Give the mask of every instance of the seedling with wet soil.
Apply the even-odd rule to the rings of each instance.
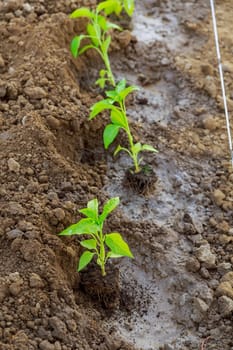
[[[118,145],[115,150],[114,155],[116,155],[121,151],[126,152],[132,160],[134,167],[133,173],[139,173],[141,170],[142,157],[139,156],[141,152],[146,151],[157,153],[158,151],[152,146],[147,144],[143,144],[139,142],[134,142],[132,134],[129,125],[126,108],[126,99],[129,94],[139,89],[135,86],[126,86],[126,80],[122,79],[116,86],[114,90],[108,91],[106,93],[107,98],[97,102],[91,108],[89,119],[92,119],[99,115],[102,112],[106,110],[110,111],[110,117],[111,123],[106,126],[104,130],[103,136],[104,146],[107,150],[116,138],[120,130],[122,130],[126,133],[128,140],[129,147],[128,148]]]
[[[94,199],[88,202],[87,207],[78,211],[87,217],[70,226],[59,234],[64,236],[77,235],[87,235],[91,238],[80,241],[80,244],[86,249],[80,257],[78,267],[78,272],[83,269],[96,257],[97,264],[101,269],[102,276],[106,275],[105,267],[108,259],[113,258],[127,257],[134,258],[127,243],[125,242],[120,233],[116,232],[106,233],[103,232],[103,227],[107,217],[119,204],[119,197],[109,199],[104,206],[101,214],[99,214],[99,204],[97,199]]]

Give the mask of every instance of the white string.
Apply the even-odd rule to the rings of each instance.
[[[215,41],[217,55],[221,84],[224,107],[225,112],[226,124],[228,136],[229,147],[231,155],[231,160],[232,166],[233,168],[233,159],[232,140],[230,126],[228,109],[226,96],[225,89],[223,71],[220,52],[218,35],[216,19],[214,3],[214,0],[210,0],[211,9],[212,15],[213,25]]]

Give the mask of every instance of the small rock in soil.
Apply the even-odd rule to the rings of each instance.
[[[219,281],[216,279],[210,279],[212,280],[208,281],[208,285],[212,290],[216,290],[219,284]]]
[[[205,79],[205,89],[212,98],[215,98],[217,96],[217,92],[218,92],[214,78],[210,76],[207,76]]]
[[[61,345],[59,341],[56,341],[54,344],[55,350],[62,350],[62,349]]]
[[[233,238],[232,236],[228,236],[228,235],[223,234],[219,236],[219,241],[222,245],[226,245],[230,243],[231,242],[233,242]]]
[[[15,347],[17,349],[24,350],[28,350],[28,345],[29,341],[28,337],[25,332],[21,330],[22,331],[18,331],[13,338]]]
[[[205,301],[199,298],[195,298],[194,300],[194,304],[197,310],[201,312],[202,313],[206,313],[209,308],[210,307],[206,304],[208,303],[203,302]]]
[[[20,168],[20,164],[17,161],[16,162],[14,158],[9,158],[8,163],[8,167],[10,171],[15,173],[19,173]]]
[[[130,31],[129,30],[125,30],[121,32],[117,35],[117,39],[119,43],[121,48],[124,48],[128,46],[132,38],[132,35]]]
[[[210,274],[208,270],[204,267],[203,266],[200,270],[200,274],[203,278],[208,279],[210,278]]]
[[[217,227],[221,232],[225,233],[229,233],[230,227],[229,223],[224,220],[218,224]]]
[[[65,213],[63,209],[61,208],[57,208],[53,210],[53,213],[56,218],[59,222],[62,222],[63,221],[65,217]]]
[[[67,320],[66,322],[68,330],[71,332],[75,332],[77,328],[77,322],[76,324],[75,320],[70,319],[72,320]]]
[[[16,100],[18,95],[18,87],[16,82],[10,82],[9,84],[8,82],[7,89],[7,95],[9,99]]]
[[[60,340],[64,340],[66,337],[67,333],[67,329],[65,323],[62,321],[56,316],[53,317],[49,319],[49,323],[53,330],[52,333],[53,337]]]
[[[216,256],[212,253],[210,249],[210,245],[208,244],[204,244],[195,250],[195,254],[197,258],[200,262],[204,263],[204,264],[206,268],[214,268],[216,267],[215,262],[216,260]]]
[[[43,88],[39,87],[26,87],[24,90],[25,93],[29,98],[37,100],[40,99],[45,98],[47,95],[47,93]]]
[[[200,322],[204,317],[209,308],[209,307],[202,299],[198,298],[194,298],[193,303],[193,312],[191,316],[192,320],[195,322]]]
[[[14,229],[6,233],[6,235],[9,240],[12,240],[16,238],[21,237],[24,235],[24,231],[23,233],[22,231],[18,229]]]
[[[218,127],[218,120],[212,116],[208,116],[204,118],[203,123],[204,128],[213,131],[211,130],[216,130]]]
[[[192,272],[196,272],[199,271],[199,270],[201,266],[200,262],[195,257],[191,257],[187,260],[186,265],[186,267],[188,271]]]
[[[218,299],[218,303],[219,313],[224,317],[230,315],[232,312],[233,314],[233,300],[230,298],[226,296],[222,296]]]
[[[9,286],[9,290],[12,296],[16,296],[20,294],[22,288],[22,284],[21,281],[16,281],[18,282],[14,282]]]
[[[8,277],[11,282],[21,281],[23,284],[23,281],[20,276],[19,272],[12,272],[14,273],[10,273]]]
[[[220,189],[216,189],[213,194],[214,201],[215,201],[217,205],[221,205],[222,204],[224,199],[225,199],[225,195]]]
[[[58,130],[60,127],[60,121],[56,118],[52,116],[47,116],[49,117],[46,117],[47,122],[50,128],[56,130]]]
[[[63,182],[61,184],[61,190],[64,191],[73,191],[74,189],[74,188],[71,182],[67,181]]]
[[[232,264],[227,262],[222,262],[224,263],[220,263],[217,267],[217,270],[222,276],[228,272],[230,272],[232,267]]]
[[[38,274],[35,273],[31,273],[29,283],[31,288],[41,288],[45,285],[44,284],[41,278]]]
[[[206,75],[207,76],[212,76],[213,74],[213,67],[209,64],[203,64],[202,63],[201,68],[202,73]]]
[[[233,288],[233,271],[229,271],[231,272],[227,272],[221,279],[221,282],[229,282],[232,286]]]
[[[43,340],[39,345],[39,349],[44,350],[55,350],[55,348],[54,344],[53,344],[46,340]]]
[[[23,10],[28,13],[32,12],[33,11],[33,7],[28,3],[24,3],[23,6]]]
[[[185,227],[190,227],[190,230],[187,229],[188,233],[190,231],[191,234],[197,234],[195,233],[202,234],[204,229],[202,224],[199,218],[191,213],[186,212],[184,215],[183,219],[185,223]],[[188,224],[190,225],[187,225]]]
[[[23,0],[9,0],[6,2],[4,2],[3,11],[6,12],[11,12],[15,11],[21,7],[23,3]]]
[[[209,306],[211,305],[214,299],[214,294],[213,290],[206,285],[201,285],[203,286],[200,286],[199,294],[200,298],[206,302]]]
[[[230,282],[221,282],[217,288],[216,293],[217,296],[227,296],[232,299],[233,299],[233,289]]]
[[[39,242],[35,240],[31,240],[33,241],[25,241],[23,245],[20,249],[21,252],[23,256],[24,260],[29,261],[34,261],[35,259],[38,255],[40,251],[41,246]]]

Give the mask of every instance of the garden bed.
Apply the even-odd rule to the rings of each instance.
[[[70,40],[85,27],[85,20],[74,21],[68,18],[69,12],[82,5],[94,5],[92,1],[30,1],[10,0],[0,3],[0,173],[0,214],[1,218],[0,235],[0,349],[7,350],[95,350],[153,350],[218,349],[233,350],[233,253],[232,214],[233,172],[230,165],[228,146],[209,6],[209,1],[136,1],[136,9],[129,27],[133,30],[116,33],[111,48],[112,67],[117,80],[124,78],[141,88],[127,104],[128,114],[134,138],[154,146],[159,150],[158,154],[146,153],[144,158],[155,174],[155,183],[143,194],[125,182],[125,173],[132,165],[124,152],[113,158],[112,149],[104,151],[102,136],[107,116],[88,122],[89,108],[102,97],[94,85],[101,63],[90,51],[76,59],[72,58],[69,49]],[[134,260],[125,258],[114,262],[116,290],[116,301],[108,308],[103,300],[87,292],[88,284],[76,270],[81,251],[78,237],[59,237],[58,233],[81,218],[78,209],[85,207],[88,201],[97,197],[102,205],[108,198],[120,196],[121,203],[116,212],[109,217],[107,228],[121,232],[134,254]],[[229,0],[216,4],[230,113],[233,109],[232,94],[232,16],[233,6]]]

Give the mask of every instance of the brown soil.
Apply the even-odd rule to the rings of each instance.
[[[205,338],[210,337],[205,350],[233,350],[233,218],[233,172],[229,162],[229,155],[209,5],[209,1],[139,1],[132,25],[135,29],[132,34],[128,31],[116,35],[112,47],[113,70],[119,79],[124,76],[132,83],[137,83],[142,90],[129,105],[129,115],[135,139],[152,145],[160,151],[158,155],[145,155],[146,160],[155,170],[158,180],[155,190],[147,199],[121,186],[125,168],[132,166],[124,155],[115,160],[102,149],[102,134],[107,117],[96,119],[93,123],[87,121],[90,106],[102,97],[92,86],[101,63],[91,52],[74,61],[69,53],[69,44],[72,37],[84,28],[85,22],[69,20],[67,14],[81,5],[93,5],[96,1],[6,0],[0,2],[0,222],[0,350],[69,350],[198,349]],[[121,196],[121,205],[108,222],[108,228],[122,233],[129,243],[135,257],[133,262],[126,259],[115,263],[120,272],[120,304],[117,310],[109,314],[83,290],[76,268],[81,251],[78,238],[60,238],[57,233],[80,218],[78,210],[86,205],[87,201],[95,197],[103,204],[112,194]],[[216,3],[229,109],[233,111],[232,15],[233,5],[230,0],[220,1]],[[152,34],[147,34],[145,23],[149,23],[147,28],[155,27]]]

